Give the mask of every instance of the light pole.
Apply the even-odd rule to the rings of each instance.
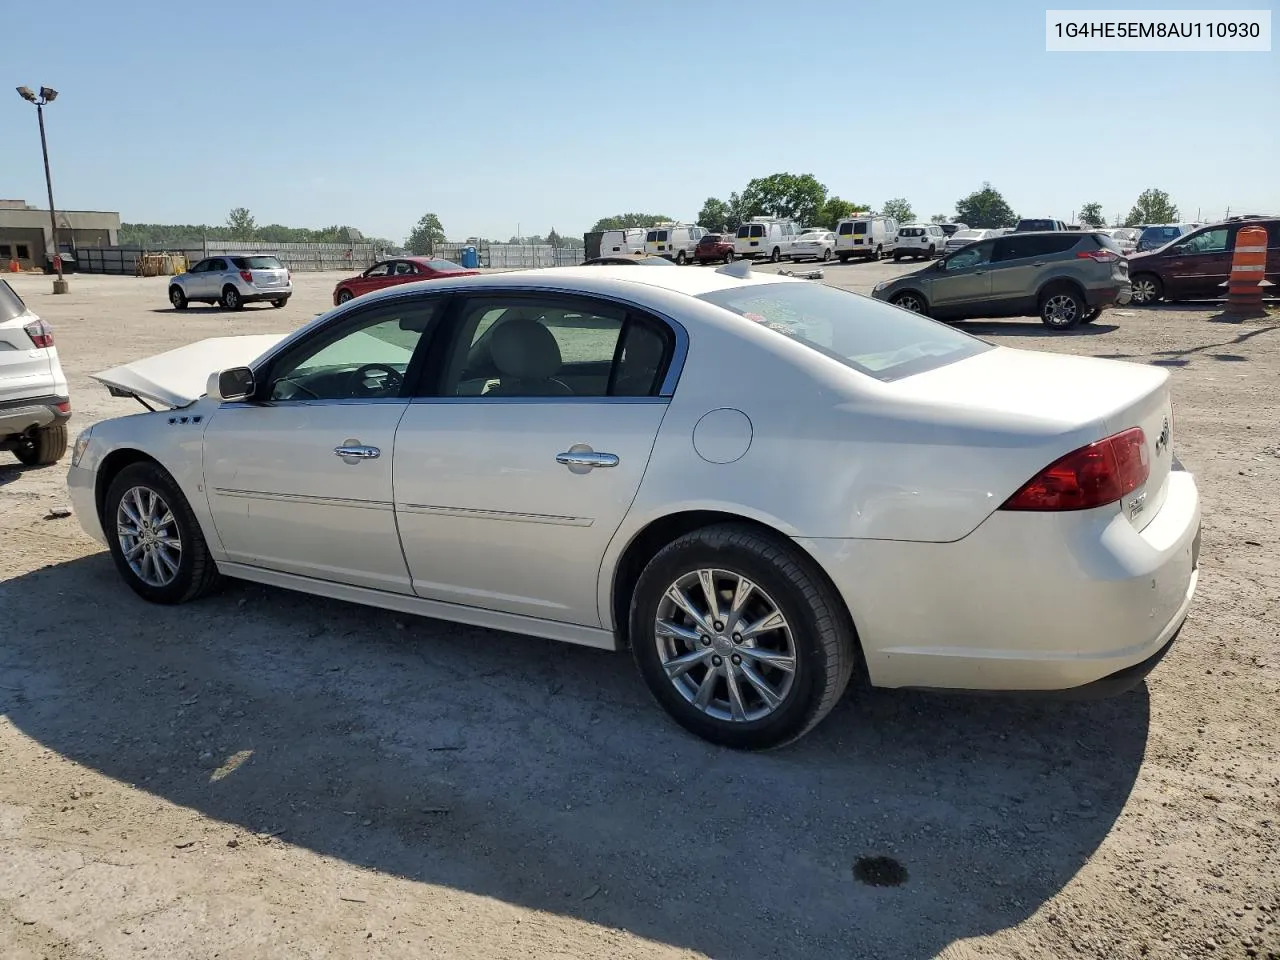
[[[57,239],[57,227],[43,113],[43,107],[57,98],[57,91],[51,88],[42,86],[37,95],[27,86],[18,86],[17,91],[22,98],[35,105],[37,109],[44,166],[48,195],[53,253],[53,262],[57,275],[53,284],[53,294],[63,294],[68,292],[69,286],[62,273],[60,252]]]

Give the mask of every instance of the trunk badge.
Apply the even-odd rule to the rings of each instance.
[[[1154,447],[1156,453],[1159,454],[1162,450],[1168,448],[1170,441],[1170,427],[1168,419],[1164,418],[1161,432],[1157,438]]]

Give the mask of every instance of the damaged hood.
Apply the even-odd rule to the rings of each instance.
[[[172,408],[186,407],[204,395],[210,374],[233,367],[248,366],[289,334],[271,334],[210,338],[150,357],[94,374],[93,378],[107,386],[112,395],[133,397]]]

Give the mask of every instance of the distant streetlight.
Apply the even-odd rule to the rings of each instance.
[[[53,292],[59,295],[68,292],[69,286],[63,275],[57,237],[57,228],[43,112],[44,105],[53,102],[58,95],[57,90],[42,85],[37,95],[27,86],[18,86],[17,91],[23,99],[35,105],[37,110],[48,196],[51,228],[51,239],[53,247],[53,261],[57,274],[53,287]]]

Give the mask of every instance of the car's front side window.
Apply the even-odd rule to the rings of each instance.
[[[944,262],[944,268],[946,272],[954,272],[979,266],[984,265],[990,262],[993,243],[977,243],[954,254]]]
[[[1228,245],[1228,231],[1225,227],[1207,231],[1197,234],[1177,245],[1177,252],[1183,254],[1197,254],[1225,252]]]
[[[369,309],[347,319],[331,331],[318,333],[286,354],[274,364],[268,378],[268,399],[275,401],[310,401],[386,399],[403,396],[410,361],[421,340],[431,328],[438,311],[438,299],[404,299]]]

